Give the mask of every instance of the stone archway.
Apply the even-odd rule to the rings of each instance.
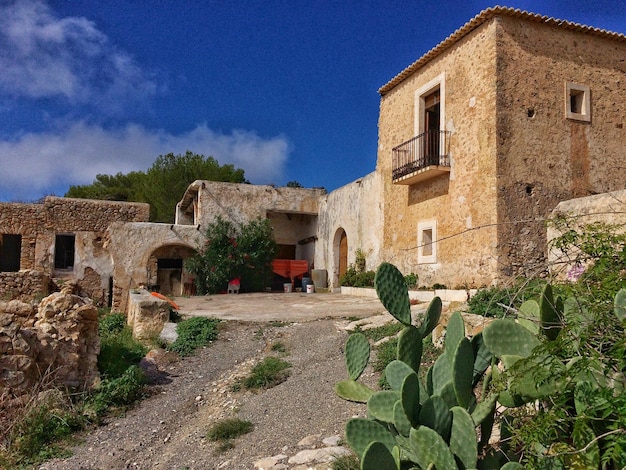
[[[346,232],[343,228],[339,228],[336,232],[334,237],[333,246],[334,269],[333,278],[333,286],[339,286],[339,280],[346,271],[348,266],[348,241]]]
[[[179,296],[193,293],[193,281],[190,275],[185,268],[185,260],[196,255],[196,250],[184,245],[165,245],[156,249],[149,255],[147,267],[149,286],[154,289],[165,295],[172,296]]]

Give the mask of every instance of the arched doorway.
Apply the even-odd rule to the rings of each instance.
[[[193,281],[184,266],[184,262],[188,258],[195,256],[196,251],[188,246],[180,245],[167,245],[159,248],[152,252],[148,261],[148,277],[149,283],[154,288],[164,295],[175,296],[179,296],[193,293],[185,291],[185,286],[193,285]]]
[[[337,231],[334,238],[334,250],[335,274],[334,285],[338,285],[339,279],[346,273],[348,266],[348,242],[347,235],[344,229],[340,227]]]

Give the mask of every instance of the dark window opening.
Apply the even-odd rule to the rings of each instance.
[[[157,265],[158,269],[182,269],[183,267],[183,261],[184,260],[180,259],[159,258],[157,261]]]
[[[440,129],[440,90],[438,89],[424,97],[425,114],[424,129],[424,133],[425,137],[424,142],[425,146],[424,153],[426,161],[430,164],[439,164],[439,151],[440,137],[439,133]]]
[[[296,245],[278,244],[277,250],[276,259],[281,259],[296,260]]]
[[[57,235],[55,239],[55,263],[54,265],[55,269],[60,269],[69,270],[73,269],[74,264],[75,242],[75,235]]]
[[[20,270],[21,242],[21,235],[11,234],[2,234],[0,241],[0,272],[16,272]]]

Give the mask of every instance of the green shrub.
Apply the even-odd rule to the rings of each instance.
[[[411,273],[404,276],[405,282],[407,286],[408,289],[416,289],[418,286],[418,279],[419,281],[418,275],[414,273]]]
[[[87,408],[93,408],[97,416],[101,416],[111,407],[119,408],[123,409],[140,400],[145,396],[145,376],[142,370],[136,366],[131,366],[125,370],[123,374],[116,378],[103,380],[92,395],[88,399]]]
[[[103,316],[99,318],[98,328],[99,336],[103,338],[119,334],[126,326],[126,318],[123,314],[117,313],[112,313]]]
[[[249,376],[243,380],[243,386],[247,389],[257,389],[262,388],[266,389],[277,385],[285,381],[290,375],[287,369],[291,367],[291,363],[275,357],[266,357],[263,361],[256,365],[252,370]]]
[[[130,329],[125,323],[125,316],[118,314],[113,314],[100,319],[99,328],[101,343],[100,353],[98,357],[98,368],[103,377],[113,379],[119,377],[130,367],[139,363],[146,353],[148,349],[141,343],[134,338]]]
[[[469,298],[468,303],[468,309],[469,313],[483,316],[496,318],[515,317],[517,310],[523,302],[529,299],[536,298],[545,284],[544,280],[534,280],[530,281],[518,280],[511,286],[505,287],[495,286],[478,289],[476,293]]]
[[[366,271],[360,272],[356,269],[354,265],[350,265],[344,274],[340,277],[339,282],[340,286],[353,287],[369,288],[374,286],[375,271]]]
[[[192,354],[198,348],[204,346],[218,337],[218,325],[220,321],[217,319],[201,317],[192,317],[177,324],[177,331],[178,337],[173,343],[169,345],[168,349],[177,353],[182,356],[187,356]]]
[[[240,279],[242,292],[262,291],[271,284],[272,274],[271,263],[275,256],[277,249],[269,219],[257,219],[244,224],[238,225],[219,217],[208,226],[205,235],[206,241],[204,246],[200,248],[197,255],[186,261],[186,268],[195,275],[197,290],[199,294],[213,294],[226,291],[228,282],[236,278]]]

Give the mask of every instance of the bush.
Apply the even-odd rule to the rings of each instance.
[[[92,396],[88,398],[87,408],[92,408],[95,412],[96,416],[100,416],[111,407],[120,408],[125,408],[139,400],[145,396],[145,376],[142,370],[137,366],[131,366],[124,371],[119,377],[112,379],[107,379],[103,380]]]
[[[509,287],[503,287],[495,286],[478,289],[476,293],[468,299],[468,312],[474,314],[489,317],[499,318],[512,317],[516,317],[516,311],[524,301],[537,297],[545,283],[543,280],[525,281],[519,280]]]
[[[178,336],[176,340],[168,346],[168,349],[177,353],[182,356],[187,356],[192,354],[198,348],[204,346],[218,337],[218,325],[220,321],[216,319],[201,317],[192,317],[177,324],[177,332]]]
[[[103,317],[99,321],[99,333],[101,341],[100,353],[98,357],[98,368],[101,374],[106,378],[113,379],[119,377],[130,367],[139,363],[148,350],[145,346],[133,338],[132,332],[126,324],[125,316],[121,314],[111,314]]]
[[[350,265],[344,274],[340,278],[338,283],[342,286],[358,287],[367,288],[374,287],[374,283],[375,271],[366,271],[360,272],[356,269],[354,265]]]
[[[416,289],[418,286],[418,281],[419,279],[417,274],[413,273],[404,276],[405,282],[407,286],[408,289]]]
[[[206,239],[205,244],[195,257],[189,258],[186,262],[186,268],[196,276],[196,287],[199,294],[214,294],[226,291],[228,282],[236,278],[240,279],[242,292],[262,291],[267,286],[271,285],[272,273],[271,263],[275,256],[277,250],[277,246],[273,238],[272,230],[269,220],[260,218],[247,223],[238,225],[218,217],[213,223],[208,226],[205,235]]]

